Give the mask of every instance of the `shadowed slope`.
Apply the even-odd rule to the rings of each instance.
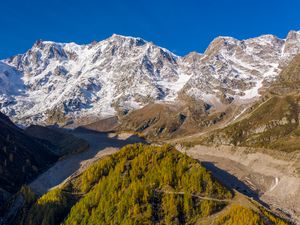
[[[48,148],[32,137],[27,135],[24,131],[16,126],[10,121],[8,117],[0,113],[0,187],[11,193],[15,192],[19,189],[21,185],[30,180],[39,174],[42,170],[46,168],[57,159],[51,152]]]

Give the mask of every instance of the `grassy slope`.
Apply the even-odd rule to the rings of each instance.
[[[214,112],[208,113],[203,103],[199,102],[191,102],[187,101],[186,103],[170,104],[150,104],[140,109],[131,112],[120,120],[121,125],[117,128],[120,130],[129,130],[141,133],[146,137],[152,140],[163,140],[195,133],[214,125],[223,120],[226,113],[224,112]]]
[[[203,140],[203,143],[225,144],[242,146],[261,147],[272,148],[287,151],[293,151],[300,148],[299,129],[299,123],[298,119],[299,109],[298,102],[300,102],[299,96],[295,95],[288,95],[286,96],[272,96],[264,102],[256,107],[246,117],[241,120],[222,129],[217,130],[211,133],[211,135]]]
[[[216,144],[233,145],[255,147],[261,147],[273,149],[277,149],[282,151],[291,152],[300,149],[300,129],[299,125],[300,103],[300,97],[299,93],[300,83],[300,55],[297,55],[287,67],[283,69],[276,82],[274,82],[266,94],[262,97],[260,102],[257,102],[245,116],[237,122],[234,123],[224,128],[215,130],[205,137],[191,141],[195,143],[186,143],[189,144]]]

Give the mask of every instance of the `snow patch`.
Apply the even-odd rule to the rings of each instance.
[[[178,93],[188,81],[190,79],[191,75],[187,75],[182,73],[178,76],[178,79],[174,82],[166,80],[161,80],[156,83],[161,86],[163,89],[167,90],[167,94],[168,93],[164,98],[165,101],[174,101],[176,98]]]
[[[275,184],[271,187],[269,191],[271,192],[272,191],[276,188],[279,183],[279,179],[277,176],[275,179]]]

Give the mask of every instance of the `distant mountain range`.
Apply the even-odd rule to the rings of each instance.
[[[204,106],[206,110],[222,111],[230,104],[242,104],[254,101],[278,76],[281,71],[300,51],[300,31],[291,31],[284,40],[272,35],[266,35],[245,40],[239,40],[229,37],[219,37],[214,40],[203,54],[193,52],[183,57],[178,56],[169,51],[143,39],[114,35],[105,40],[85,45],[80,45],[73,43],[58,43],[47,41],[37,41],[29,51],[0,61],[0,110],[19,124],[25,125],[34,124],[82,124],[101,118],[124,115],[133,110],[138,109],[151,103],[174,103],[178,104],[192,101]]]

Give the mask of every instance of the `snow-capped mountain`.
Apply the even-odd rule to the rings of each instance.
[[[29,123],[49,123],[62,121],[66,118],[104,117],[114,115],[118,112],[125,111],[141,107],[153,101],[174,101],[182,96],[189,96],[215,106],[232,102],[247,101],[259,96],[259,89],[276,78],[282,67],[300,52],[300,32],[291,31],[285,39],[280,39],[272,35],[267,35],[242,41],[227,37],[218,37],[209,46],[204,54],[191,53],[184,57],[180,57],[165,49],[157,46],[140,38],[126,37],[115,34],[106,40],[85,45],[80,45],[73,43],[58,43],[46,41],[37,41],[30,50],[25,53],[0,61],[0,107],[2,112],[10,116],[16,121],[24,124]]]
[[[211,101],[216,96],[222,96],[236,100],[251,100],[259,95],[259,89],[265,84],[274,80],[284,66],[296,55],[300,52],[300,32],[291,31],[288,35],[287,39],[280,39],[272,35],[266,35],[242,41],[229,37],[218,37],[211,43],[203,55],[199,55],[191,54],[183,58],[183,61],[187,62],[185,73],[193,75],[186,84],[183,90],[189,95],[202,98],[207,101]],[[192,61],[194,66],[190,67]]]

